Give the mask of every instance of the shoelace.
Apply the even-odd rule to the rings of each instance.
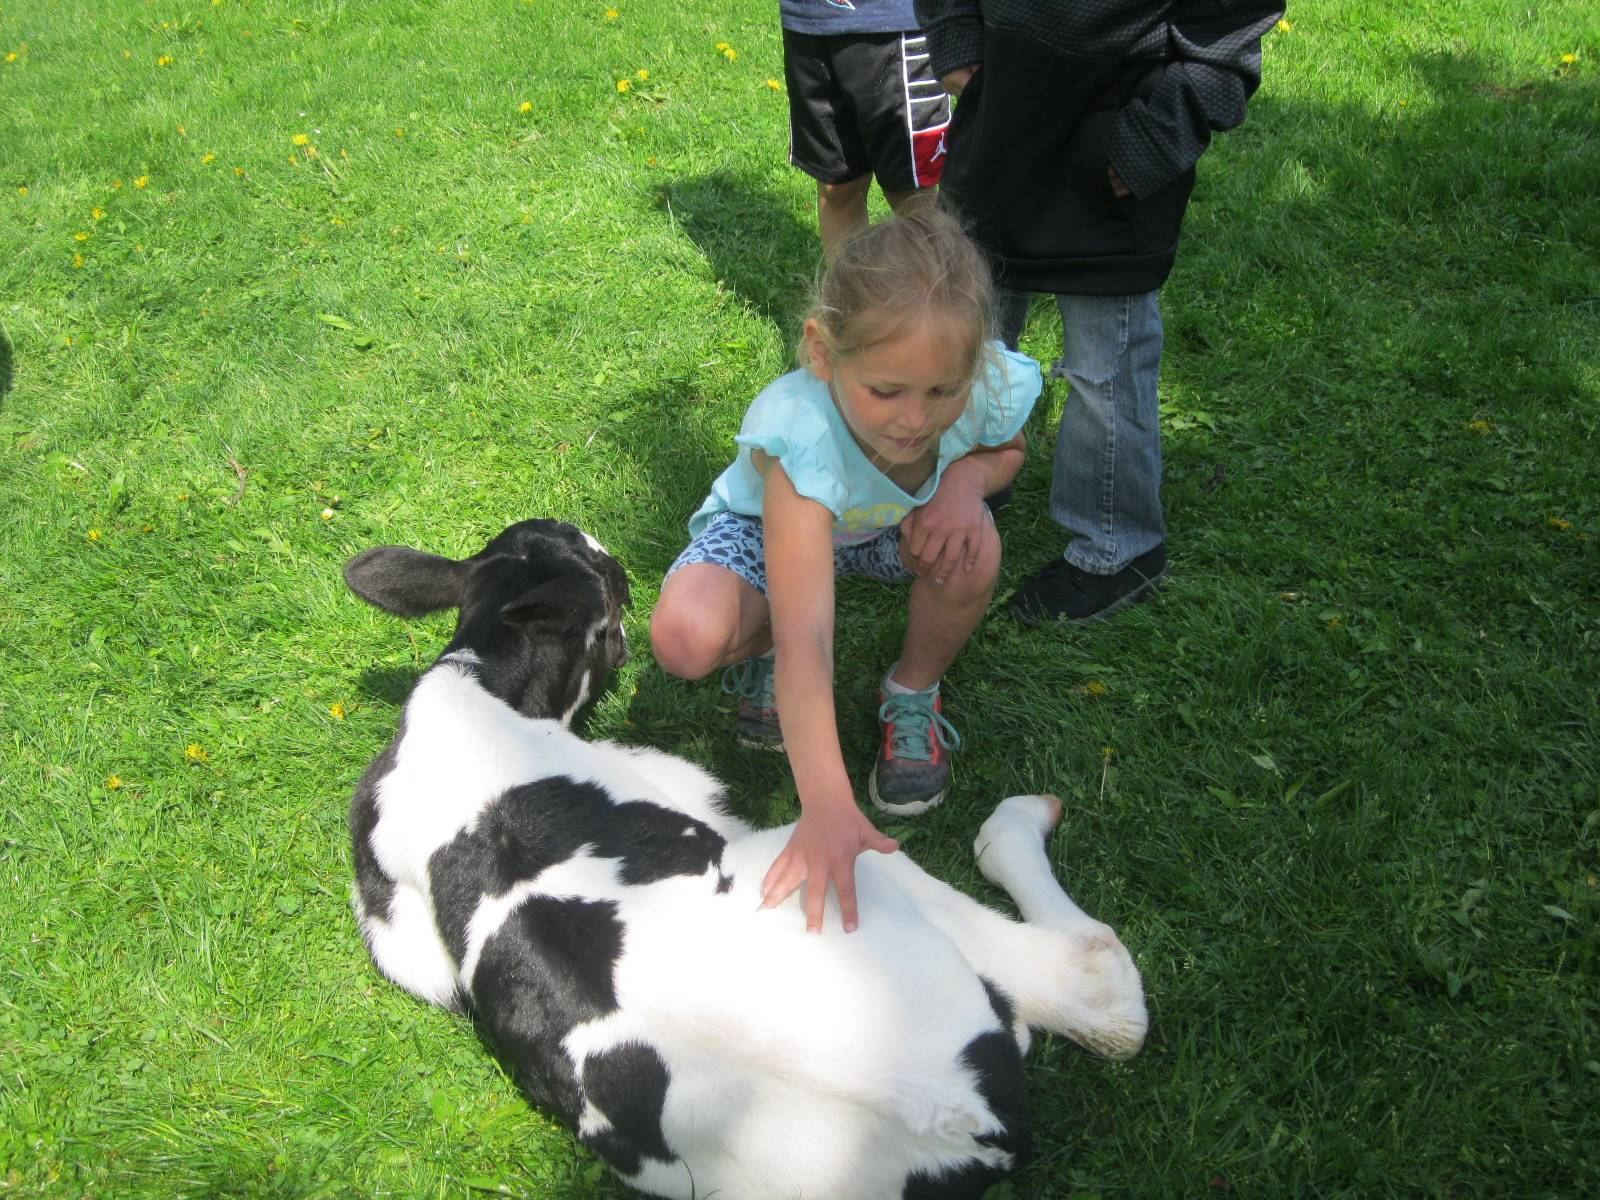
[[[748,658],[725,669],[722,676],[721,686],[724,693],[737,696],[763,707],[772,707],[775,702],[772,685],[772,674],[773,660],[769,655]]]
[[[918,761],[930,761],[932,757],[931,743],[935,738],[945,750],[959,750],[962,746],[960,736],[951,724],[934,708],[936,693],[917,692],[888,694],[879,708],[879,721],[892,726],[890,744],[896,758]]]

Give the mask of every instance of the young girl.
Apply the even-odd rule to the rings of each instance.
[[[868,789],[876,807],[891,814],[917,814],[941,801],[959,736],[942,714],[938,681],[982,619],[997,579],[1002,549],[985,498],[1008,486],[1024,462],[1022,427],[1041,389],[1037,364],[991,341],[993,288],[983,258],[951,217],[923,209],[864,230],[841,243],[803,328],[802,366],[760,393],[743,420],[737,458],[690,521],[692,540],[670,569],[651,623],[652,650],[663,669],[691,680],[730,666],[723,686],[740,692],[740,742],[787,751],[802,808],[796,830],[762,883],[765,905],[781,903],[804,881],[807,928],[820,931],[829,883],[835,887],[846,931],[857,927],[853,861],[865,849],[891,854],[898,845],[875,828],[857,806],[842,758],[833,703],[834,578],[854,574],[911,585],[903,650],[881,685],[881,746]]]

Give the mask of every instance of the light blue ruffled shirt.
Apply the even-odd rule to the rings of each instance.
[[[856,442],[825,383],[806,368],[791,372],[765,388],[748,409],[736,441],[740,448],[736,460],[714,483],[709,496],[690,520],[690,536],[697,536],[717,514],[728,511],[761,518],[765,481],[751,460],[756,448],[778,460],[798,493],[823,505],[834,515],[833,538],[836,545],[866,541],[899,524],[909,512],[933,498],[946,467],[979,446],[1002,446],[1021,430],[1041,391],[1042,381],[1037,362],[993,342],[992,366],[980,370],[964,412],[940,438],[938,458],[934,471],[915,495],[905,492],[872,463]]]

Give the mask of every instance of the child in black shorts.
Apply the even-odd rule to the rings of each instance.
[[[950,119],[949,99],[931,70],[926,40],[916,26],[912,0],[780,0],[791,130],[790,161],[818,181],[818,221],[825,259],[830,259],[843,236],[868,223],[867,198],[873,176],[894,211],[934,194],[945,157],[944,135]]]

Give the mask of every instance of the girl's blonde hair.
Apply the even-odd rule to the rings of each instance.
[[[846,359],[903,334],[911,324],[935,312],[966,332],[962,396],[966,394],[986,360],[995,325],[995,289],[987,262],[956,219],[927,202],[904,215],[862,229],[841,242],[834,260],[821,271],[805,321],[815,321],[818,335],[832,357]],[[804,337],[798,353],[802,365],[811,365]]]

